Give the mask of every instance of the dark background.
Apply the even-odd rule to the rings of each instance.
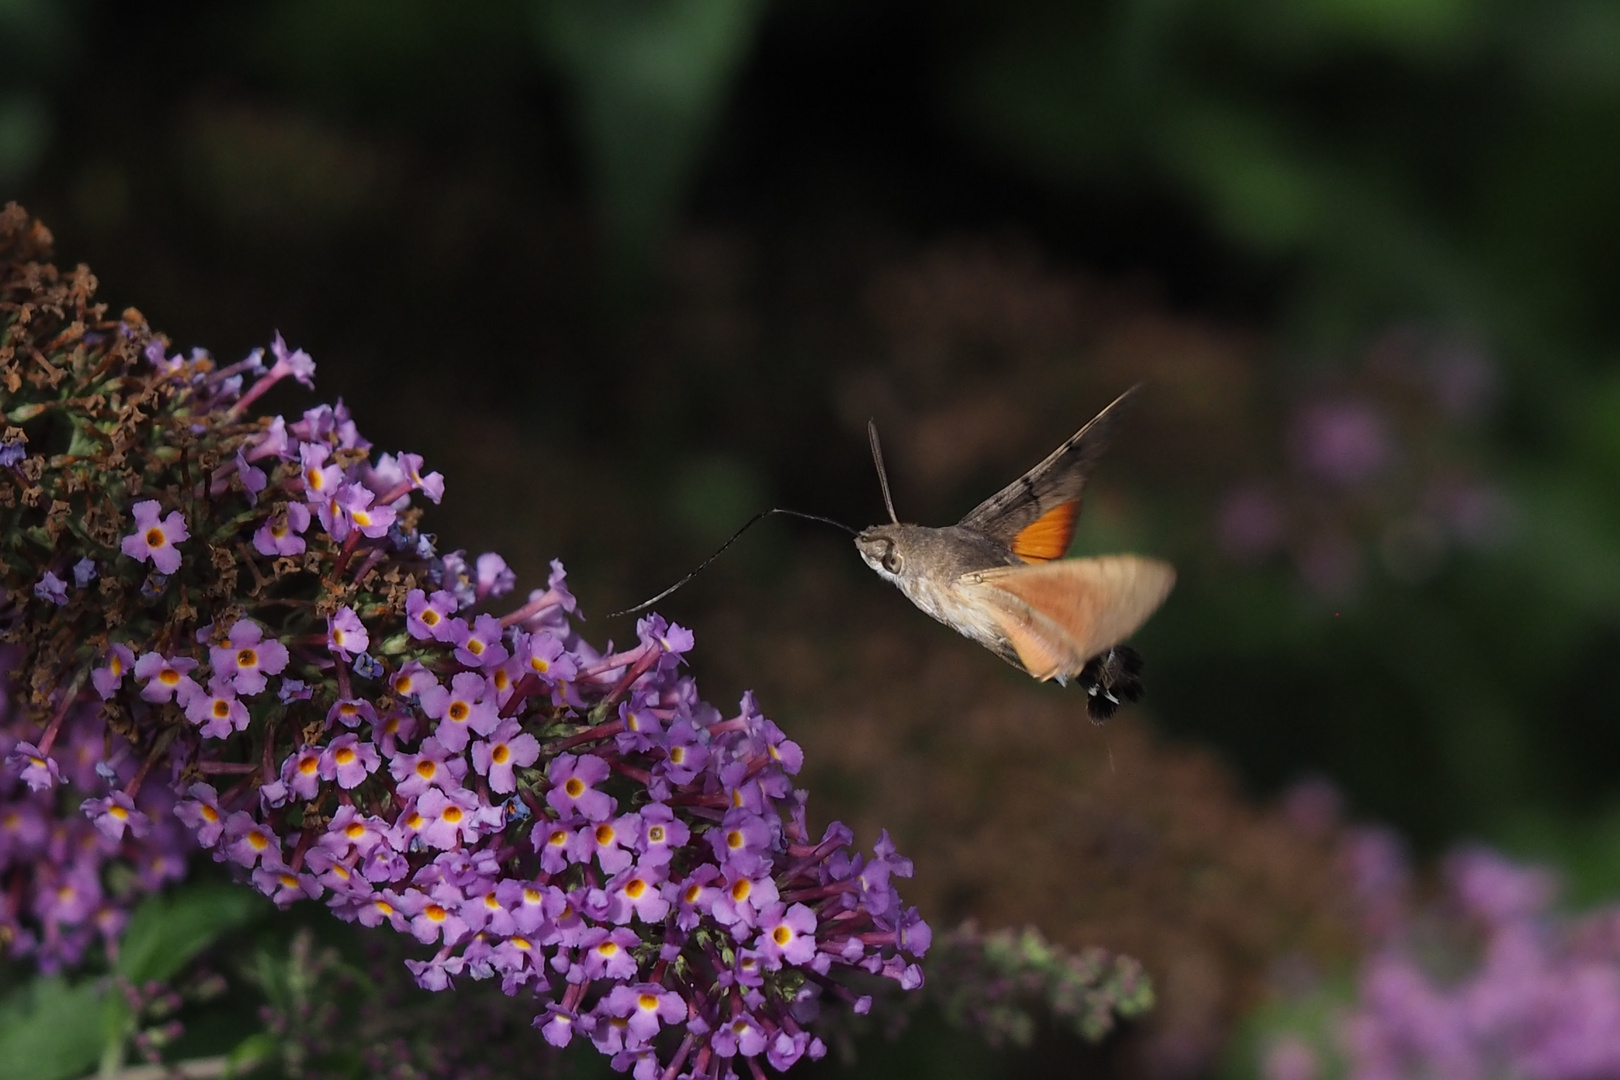
[[[1221,977],[1167,972],[1155,1069],[1196,1068],[1270,960],[1311,937],[1310,855],[1266,806],[1301,776],[1328,777],[1357,817],[1393,822],[1424,852],[1477,836],[1562,865],[1575,903],[1620,892],[1620,663],[1620,198],[1620,10],[1603,0],[1116,0],[1108,3],[862,0],[557,0],[547,3],[130,3],[11,0],[0,5],[0,190],[48,222],[62,262],[91,264],[113,309],[135,304],[179,345],[234,359],[279,330],[319,361],[319,399],[289,388],[269,404],[292,411],[341,394],[379,448],[421,451],[451,491],[427,522],[451,546],[501,550],[528,588],[562,557],[597,640],[634,631],[599,616],[661,590],[757,509],[779,504],[866,525],[883,514],[861,428],[877,418],[902,518],[943,525],[1036,460],[1127,385],[1147,382],[1133,421],[1094,477],[1075,551],[1142,550],[1178,564],[1179,587],[1137,642],[1148,657],[1148,701],[1101,730],[1087,723],[1078,697],[1029,682],[930,622],[864,569],[839,533],[781,519],[763,525],[660,610],[695,629],[704,694],[725,704],[749,686],[808,752],[817,813],[890,828],[919,860],[917,891],[931,920],[1035,921],[1056,938],[1173,957],[1207,946]],[[1231,879],[1219,896],[1185,889],[1192,868]],[[1244,908],[1289,929],[1240,927]]]

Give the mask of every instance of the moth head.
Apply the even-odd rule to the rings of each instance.
[[[902,527],[893,525],[881,525],[868,528],[856,535],[855,543],[862,559],[883,578],[893,581],[899,579],[906,571],[906,554],[900,533]]]

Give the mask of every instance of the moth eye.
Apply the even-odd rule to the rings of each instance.
[[[890,547],[885,552],[881,560],[884,569],[891,574],[899,574],[903,563],[902,558],[894,548]]]

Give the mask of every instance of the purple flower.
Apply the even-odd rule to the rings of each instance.
[[[676,817],[672,809],[662,803],[654,803],[643,807],[640,813],[642,821],[641,837],[638,847],[642,862],[651,865],[667,865],[673,856],[673,852],[687,843],[691,834],[688,826]]]
[[[467,770],[466,760],[459,752],[454,754],[436,738],[431,736],[423,740],[419,753],[397,755],[389,763],[390,774],[397,781],[396,792],[402,797],[413,798],[425,792],[431,786],[437,785],[446,789],[458,787]]]
[[[1316,402],[1302,407],[1294,418],[1293,447],[1296,459],[1303,470],[1314,477],[1334,483],[1349,485],[1364,483],[1381,472],[1393,455],[1394,450],[1384,416],[1369,402],[1351,398]]]
[[[303,350],[289,351],[281,334],[277,332],[270,347],[275,360],[269,374],[276,377],[290,375],[307,388],[313,388],[313,378],[316,366],[311,357]]]
[[[471,667],[490,668],[499,666],[509,658],[510,654],[502,643],[502,630],[499,620],[488,614],[478,615],[470,629],[463,620],[452,620],[449,639],[456,647],[455,657],[462,663]]]
[[[108,651],[106,664],[93,670],[91,676],[93,687],[103,700],[112,697],[122,685],[125,674],[135,665],[134,653],[125,644],[113,644]]]
[[[713,1034],[711,1044],[718,1055],[725,1058],[737,1056],[755,1057],[766,1049],[767,1041],[765,1032],[756,1019],[745,1012],[719,1024]]]
[[[479,773],[488,777],[491,791],[502,794],[516,791],[514,768],[531,766],[538,759],[540,747],[534,736],[521,732],[519,722],[509,719],[500,723],[487,740],[475,743],[472,748],[472,762]]]
[[[62,781],[61,771],[55,759],[45,754],[32,742],[18,741],[8,753],[5,762],[8,768],[17,770],[22,780],[31,791],[48,790]]]
[[[72,569],[75,585],[82,589],[98,577],[98,570],[94,560],[86,556],[77,561]]]
[[[638,967],[631,950],[641,940],[633,931],[622,927],[611,930],[597,929],[587,931],[582,941],[582,965],[587,978],[627,979],[633,977]]]
[[[710,831],[708,836],[716,858],[724,867],[744,875],[752,875],[769,866],[770,858],[771,830],[761,815],[741,808],[728,811],[718,828]]]
[[[0,441],[0,468],[13,468],[27,457],[25,443],[19,440]]]
[[[448,689],[437,685],[424,689],[419,696],[424,715],[441,721],[434,732],[440,743],[453,753],[460,753],[469,743],[469,730],[480,735],[489,735],[498,724],[499,716],[488,678],[477,672],[463,672],[454,676]]]
[[[346,660],[352,659],[354,655],[365,651],[369,644],[369,636],[366,629],[352,608],[345,606],[329,619],[328,638],[328,646],[332,652]]]
[[[60,606],[67,603],[66,582],[48,569],[34,587],[34,593],[37,598]]]
[[[201,688],[186,674],[197,666],[197,661],[184,657],[169,658],[155,652],[147,652],[139,658],[134,667],[134,675],[143,685],[141,696],[143,700],[154,703],[166,703],[175,699],[183,706],[193,693]]]
[[[599,757],[591,755],[560,754],[552,763],[548,773],[551,786],[546,794],[546,802],[566,820],[582,818],[588,821],[602,821],[611,816],[616,806],[615,800],[608,794],[598,791],[595,786],[607,778],[610,772],[608,764]]]
[[[320,775],[323,780],[336,780],[340,788],[349,789],[357,787],[373,771],[379,766],[381,759],[375,746],[368,742],[360,742],[358,735],[350,733],[336,737],[328,745],[320,760]]]
[[[309,527],[311,516],[309,508],[303,503],[294,502],[286,504],[271,515],[259,529],[255,531],[252,542],[255,550],[260,554],[269,557],[301,554],[306,548],[306,543],[301,534]]]
[[[218,792],[208,784],[194,783],[187,790],[190,798],[180,800],[175,807],[175,815],[194,831],[198,842],[204,847],[212,847],[223,833],[224,827],[223,816],[218,805]]]
[[[476,598],[480,602],[491,596],[500,596],[510,592],[515,584],[515,575],[506,562],[498,553],[488,552],[478,556],[475,562],[475,578]]]
[[[406,606],[406,627],[411,636],[417,640],[429,640],[448,641],[452,632],[451,616],[456,609],[456,600],[448,591],[436,591],[430,596],[420,589],[415,589],[408,592]]]
[[[136,529],[122,540],[121,549],[125,555],[143,561],[150,560],[156,569],[165,576],[177,572],[182,560],[176,545],[190,538],[184,517],[177,511],[172,511],[160,520],[159,516],[161,508],[158,500],[142,500],[132,507]]]
[[[778,903],[761,913],[760,921],[761,933],[755,945],[769,968],[775,970],[785,963],[800,966],[808,965],[817,952],[815,935],[817,920],[813,911],[802,903],[794,903],[790,908]]]
[[[285,646],[275,639],[264,639],[264,629],[252,619],[242,618],[232,626],[226,645],[210,647],[211,664],[217,677],[225,679],[238,693],[251,696],[262,691],[266,684],[266,676],[279,674],[289,663],[289,653]]]
[[[641,983],[633,985],[622,985],[614,987],[600,1008],[608,1016],[628,1018],[628,1030],[640,1042],[649,1042],[655,1037],[663,1024],[676,1024],[686,1017],[686,1007],[680,995],[653,983]]]
[[[188,720],[199,726],[204,737],[224,739],[236,731],[245,730],[250,722],[250,715],[247,709],[237,698],[233,690],[216,679],[205,692],[199,688],[184,705]]]
[[[81,804],[81,809],[91,820],[97,830],[110,839],[116,841],[122,839],[126,829],[138,837],[146,835],[150,828],[151,822],[144,813],[135,808],[133,801],[126,793],[120,791],[103,798],[86,800]]]

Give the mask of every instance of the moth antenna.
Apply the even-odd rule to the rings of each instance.
[[[892,523],[899,524],[893,505],[883,460],[879,438],[874,420],[869,419],[868,428],[869,438],[872,455],[880,483],[885,506]]]
[[[608,614],[606,618],[614,618],[643,611],[671,595],[687,583],[714,561],[752,526],[763,519],[774,514],[780,514],[833,525],[853,535],[858,531],[831,518],[783,508],[773,508],[761,512],[752,517],[729,538],[712,554],[673,585],[651,598],[638,605]]]

